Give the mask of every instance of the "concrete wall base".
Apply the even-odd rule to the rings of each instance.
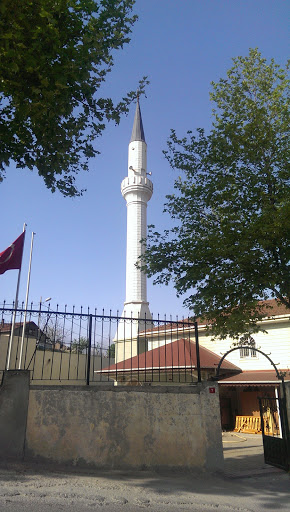
[[[29,382],[30,380],[29,371],[25,370],[13,370],[4,372],[2,385],[0,387],[0,458],[5,460],[10,459],[22,460],[24,455],[26,429],[29,395]]]

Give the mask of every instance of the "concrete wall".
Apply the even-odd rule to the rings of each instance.
[[[26,457],[36,460],[46,460],[69,464],[117,468],[151,467],[168,468],[175,467],[216,471],[222,469],[223,459],[218,390],[217,384],[203,383],[195,386],[161,387],[154,386],[132,387],[115,387],[103,386],[90,388],[76,387],[54,387],[34,386],[30,391],[26,439]]]
[[[2,385],[0,387],[0,457],[5,459],[14,458],[21,460],[24,455],[24,451],[26,428],[29,391],[29,371],[9,371],[4,373]]]
[[[32,377],[31,384],[76,385],[86,384],[87,368],[87,354],[77,354],[69,352],[47,351],[43,351],[37,350],[33,361],[30,367],[33,372]],[[106,380],[106,376],[94,372],[108,366],[114,362],[115,359],[91,355],[90,378],[90,382],[95,381]]]
[[[79,354],[68,351],[36,350],[36,339],[32,338],[24,338],[23,351],[21,368],[30,370],[31,380],[32,384],[76,385],[86,384],[87,368],[87,354]],[[99,370],[108,366],[114,363],[114,358],[101,357],[97,355],[91,355],[90,377],[90,381],[95,381],[106,380],[106,376],[95,373],[95,370]],[[10,361],[10,369],[17,369],[19,365],[19,359],[21,338],[15,336],[13,340]],[[6,359],[8,350],[9,336],[2,336],[0,338],[0,374],[2,374],[6,366]]]

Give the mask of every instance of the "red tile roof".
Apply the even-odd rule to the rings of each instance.
[[[283,304],[279,303],[276,299],[270,299],[272,300],[260,301],[258,302],[259,306],[264,306],[263,313],[265,318],[285,315],[289,315],[290,319],[290,309]],[[185,318],[187,319],[177,320],[176,322],[162,323],[162,320],[159,325],[152,328],[146,329],[146,334],[149,334],[151,332],[160,332],[171,330],[173,331],[178,330],[182,333],[182,330],[187,329],[194,326],[194,320],[189,318]],[[198,318],[196,321],[200,327],[206,325],[206,320]]]
[[[270,317],[274,316],[287,315],[290,317],[290,309],[288,308],[283,304],[279,302],[275,299],[270,299],[272,300],[263,301],[259,301],[259,305],[264,305],[264,308],[263,312],[265,315],[265,317]]]
[[[228,385],[233,384],[237,385],[239,383],[242,385],[248,384],[278,383],[277,375],[274,369],[272,370],[267,370],[245,371],[237,375],[233,375],[232,377],[228,377],[220,381],[219,380],[219,384],[224,385]],[[280,372],[286,372],[286,376],[284,378],[285,381],[290,380],[290,370],[277,370]]]
[[[166,370],[191,368],[196,369],[196,344],[191,342],[187,339],[179,339],[179,340],[145,352],[137,356],[127,359],[116,364],[113,364],[106,368],[96,373],[110,373],[124,371],[133,371]],[[200,347],[200,365],[202,369],[216,369],[221,358],[220,356],[201,346]],[[221,369],[236,373],[241,372],[240,368],[224,359]]]
[[[10,333],[12,325],[12,323],[8,323],[0,322],[0,334],[3,333]],[[27,321],[26,324],[26,329],[31,328],[37,330],[39,329],[36,323],[32,321]],[[20,328],[23,326],[23,322],[15,322],[15,326],[14,327],[15,329]]]
[[[179,331],[180,335],[182,335],[182,332],[186,329],[195,327],[194,326],[194,321],[189,319],[181,319],[183,320],[178,320],[175,322],[169,321],[169,322],[165,320],[163,324],[162,319],[158,325],[152,328],[149,327],[150,323],[148,321],[148,328],[145,330],[141,332],[145,334],[149,334],[152,332],[163,332],[164,330],[169,331]]]

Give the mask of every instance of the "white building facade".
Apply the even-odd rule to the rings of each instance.
[[[275,370],[269,360],[255,350],[255,348],[260,350],[267,354],[270,358],[277,366],[278,370],[290,370],[290,311],[283,305],[274,300],[264,301],[265,309],[265,316],[260,323],[261,331],[251,335],[256,345],[243,349],[238,349],[227,355],[226,359],[245,371]],[[199,333],[199,344],[204,347],[222,357],[225,353],[233,348],[236,341],[229,337],[225,339],[221,340],[217,338],[213,339],[207,334],[206,325],[199,323],[198,329]],[[194,342],[194,328],[189,326],[188,321],[185,321],[185,326],[178,329],[171,328],[171,337],[170,341],[174,341],[182,336]],[[166,343],[165,335],[166,331],[162,332],[162,327],[158,328],[158,338],[154,332],[146,334],[148,341],[148,349],[153,349]]]

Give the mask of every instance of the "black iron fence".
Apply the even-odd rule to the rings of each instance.
[[[51,310],[49,306],[36,309],[31,305],[30,309],[19,308],[15,311],[13,307],[4,303],[0,310],[0,371],[20,369],[30,370],[31,382],[37,384],[98,384],[102,382],[122,383],[124,385],[139,385],[145,383],[194,383],[201,380],[201,375],[197,324],[189,320],[177,320],[157,317],[157,319],[145,318],[122,317],[109,313],[80,309],[80,311],[57,310]]]
[[[290,437],[287,411],[286,398],[284,395],[282,398],[274,398],[268,397],[258,398],[259,402],[264,451],[264,459],[267,464],[273,465],[288,471],[290,467]]]

